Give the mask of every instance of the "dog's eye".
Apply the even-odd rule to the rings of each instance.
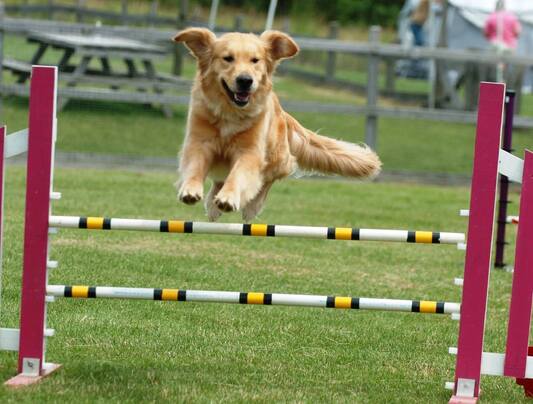
[[[232,56],[226,56],[223,58],[226,62],[230,62],[230,63],[234,61],[234,57]]]
[[[257,58],[252,58],[251,61],[254,65],[255,64],[259,62],[259,59]]]

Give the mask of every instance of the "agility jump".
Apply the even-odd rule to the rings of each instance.
[[[78,298],[114,298],[269,305],[283,305],[349,309],[388,310],[421,313],[448,314],[460,321],[458,348],[450,347],[450,353],[458,355],[454,381],[446,384],[454,393],[451,403],[473,403],[478,399],[481,374],[515,377],[528,393],[533,393],[533,356],[527,356],[533,289],[533,251],[530,247],[533,237],[533,153],[526,151],[524,161],[500,149],[505,84],[481,83],[474,161],[464,275],[464,280],[457,280],[463,287],[461,304],[435,301],[404,300],[249,292],[236,292],[70,285],[48,285],[47,270],[58,265],[48,257],[49,232],[53,227],[104,230],[132,230],[181,233],[226,234],[249,236],[305,237],[340,240],[387,241],[441,244],[462,244],[466,238],[460,233],[250,224],[219,224],[173,220],[117,219],[98,217],[52,216],[50,199],[59,199],[61,195],[52,188],[56,127],[56,99],[57,71],[55,67],[33,66],[31,79],[29,129],[5,138],[5,127],[0,133],[0,149],[5,157],[27,150],[28,160],[22,292],[21,296],[20,329],[0,329],[0,348],[19,351],[18,375],[5,383],[11,386],[22,386],[36,382],[59,366],[44,361],[45,338],[53,335],[55,331],[46,329],[46,305],[57,297]],[[483,352],[483,344],[493,239],[495,206],[498,172],[522,184],[522,188],[506,353]],[[3,168],[0,175],[3,184]]]
[[[49,225],[55,228],[71,228],[101,230],[130,230],[174,233],[197,234],[239,235],[245,236],[268,237],[315,238],[319,239],[398,242],[432,244],[462,244],[466,238],[463,233],[421,231],[349,228],[339,227],[295,226],[262,224],[248,224],[197,222],[173,220],[122,219],[118,218],[59,216],[50,216]]]
[[[131,299],[194,302],[227,303],[261,305],[314,307],[344,309],[395,311],[419,313],[442,314],[458,314],[461,306],[457,303],[430,301],[367,298],[332,296],[247,292],[211,291],[191,290],[113,287],[86,286],[47,285],[47,295],[57,297]]]

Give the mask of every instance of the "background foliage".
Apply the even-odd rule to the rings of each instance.
[[[394,26],[399,12],[405,0],[315,0],[311,1],[297,0],[279,0],[278,5],[278,15],[289,14],[293,15],[298,14],[305,14],[316,18],[328,20],[337,20],[344,24],[349,23],[356,23],[365,25],[374,24],[379,24],[383,26]],[[242,9],[242,11],[248,11],[265,12],[268,8],[270,0],[222,0],[221,4],[227,6],[227,5]],[[212,0],[193,0],[190,5],[198,4],[204,7],[209,7]],[[162,3],[175,4],[175,0],[166,0]]]

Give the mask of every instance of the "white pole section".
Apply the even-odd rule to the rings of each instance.
[[[519,216],[507,216],[506,221],[507,223],[518,224],[519,222]]]
[[[464,243],[466,236],[462,233],[377,229],[366,229],[334,227],[295,226],[260,224],[215,223],[207,222],[191,222],[176,220],[163,220],[129,219],[94,217],[62,216],[49,216],[49,226],[53,228],[71,228],[101,230],[124,230],[183,233],[233,235],[268,237],[287,237],[310,238],[341,240],[399,242],[430,244],[455,244]]]
[[[211,5],[208,23],[208,28],[212,31],[214,31],[216,26],[216,19],[218,11],[219,1],[220,0],[212,0]]]
[[[435,48],[437,40],[436,31],[436,25],[435,4],[433,0],[429,0],[429,16],[426,29],[429,31],[428,40],[426,45],[430,46],[431,48]],[[436,76],[436,63],[435,59],[430,59],[428,65],[428,83],[430,89],[428,97],[428,108],[435,108],[435,93],[431,90],[435,84]]]
[[[154,300],[194,302],[229,303],[243,304],[274,305],[347,309],[393,311],[438,314],[460,313],[460,304],[440,301],[408,300],[372,298],[345,297],[335,296],[294,294],[286,294],[250,292],[211,291],[199,290],[162,289],[118,287],[47,285],[47,294],[56,297],[81,298],[104,298]]]
[[[271,30],[273,25],[276,10],[277,6],[277,0],[271,0],[269,5],[267,17],[265,25],[265,31],[267,30]]]

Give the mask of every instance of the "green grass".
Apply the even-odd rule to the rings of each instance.
[[[335,78],[343,81],[361,86],[365,86],[367,81],[367,65],[366,58],[353,56],[348,54],[339,54],[337,66],[335,73]],[[300,55],[294,61],[294,66],[303,71],[318,74],[324,74],[325,68],[326,52],[314,52],[308,51],[309,55],[306,61],[302,63]],[[429,85],[427,80],[410,79],[401,77],[395,77],[395,87],[396,91],[407,93],[424,94],[429,92]],[[378,78],[378,84],[381,91],[385,90],[386,86],[385,67],[383,63]]]
[[[456,346],[457,326],[448,316],[186,303],[60,299],[49,306],[49,326],[56,329],[56,336],[49,339],[47,360],[63,364],[62,369],[39,385],[17,392],[0,387],[1,402],[58,402],[75,398],[79,402],[197,401],[381,402],[420,402],[444,402],[449,396],[443,383],[453,378],[454,358],[447,354],[448,346]],[[52,272],[49,283],[327,294],[390,298],[460,300],[460,289],[453,285],[453,278],[462,275],[463,253],[452,246],[417,245],[290,239],[261,239],[225,236],[194,236],[129,232],[116,233],[63,230],[52,241],[51,258],[59,260],[60,267]],[[257,221],[271,223],[463,231],[467,222],[456,213],[468,205],[468,189],[456,188],[308,180],[279,182],[273,189],[265,211]],[[176,205],[171,174],[62,169],[57,170],[54,189],[62,192],[63,200],[54,203],[54,214],[93,215],[204,220],[202,208]],[[22,236],[23,168],[9,167],[7,188],[3,326],[17,326]],[[494,272],[491,280],[492,296],[486,350],[503,351],[511,276],[505,272]],[[521,390],[511,380],[483,378],[483,402],[523,402]],[[14,374],[16,355],[1,353],[0,377],[3,381]],[[238,215],[227,215],[223,221],[239,221]]]
[[[289,308],[180,303],[60,299],[49,307],[49,326],[56,329],[56,336],[49,340],[47,360],[63,364],[63,369],[39,385],[23,391],[9,391],[0,386],[0,402],[55,402],[75,399],[79,402],[255,401],[310,402],[445,402],[450,394],[443,389],[444,382],[453,379],[454,358],[447,354],[448,346],[456,346],[458,324],[443,316]],[[463,253],[452,246],[438,246],[309,240],[69,231],[65,230],[53,238],[51,257],[61,263],[51,274],[50,283],[328,294],[391,298],[460,300],[460,290],[452,281],[462,274]],[[460,187],[439,187],[330,181],[292,180],[276,184],[258,222],[450,231],[465,231],[466,220],[457,216],[458,209],[468,207],[468,189]],[[174,118],[166,119],[155,109],[128,104],[72,102],[59,116],[58,150],[175,157],[183,136],[187,108],[176,106]],[[175,204],[172,174],[62,169],[55,174],[56,190],[63,192],[63,200],[54,203],[54,213],[60,214],[205,220],[202,208]],[[412,120],[380,119],[378,147],[386,169],[467,174],[471,168],[474,126]],[[8,167],[3,308],[0,319],[2,326],[17,326],[23,219],[24,173],[21,167]],[[505,272],[492,273],[486,351],[504,351],[511,276]],[[302,113],[294,114],[306,126],[332,136],[353,141],[363,141],[364,117]],[[348,92],[312,86],[288,77],[276,78],[276,89],[282,98],[328,102],[361,103],[365,101]],[[525,402],[520,389],[509,379],[483,378],[483,402]],[[10,132],[27,126],[27,101],[10,97],[3,105],[1,120],[8,124]],[[28,59],[34,50],[23,39],[8,36],[5,54]],[[0,377],[3,381],[15,373],[16,354],[1,353]],[[515,131],[515,149],[532,148],[532,131]],[[189,60],[185,65],[185,76],[191,77],[195,68]],[[157,67],[168,71],[171,62],[164,60]],[[225,221],[241,221],[237,215],[227,215]],[[52,53],[45,62],[52,63],[60,55]],[[411,83],[397,82],[408,92]],[[364,72],[352,78],[364,82]],[[523,105],[529,109],[531,97]]]
[[[182,106],[174,108],[175,114],[172,119],[164,119],[160,111],[149,107],[129,104],[73,101],[59,116],[59,134],[58,149],[64,151],[168,157],[175,157],[183,138],[187,109]],[[471,169],[473,137],[475,132],[474,125],[453,124],[415,120],[381,118],[378,125],[378,151],[384,163],[384,170],[395,170],[460,174],[469,174]],[[291,77],[275,77],[275,88],[281,99],[354,104],[364,104],[364,99],[348,91],[307,84]],[[364,141],[364,116],[305,113],[294,113],[296,117],[307,127],[330,136],[355,142]],[[27,126],[27,101],[11,97],[4,104],[2,120],[8,124],[10,132]],[[20,37],[8,36],[6,40],[6,55],[28,60],[35,46],[29,45]],[[515,150],[533,147],[532,130],[516,130],[514,137]],[[188,58],[184,68],[185,77],[193,77],[195,66]],[[398,80],[398,88],[415,90],[408,81]],[[160,62],[159,69],[166,72],[170,69],[170,61],[166,59]],[[44,62],[51,63],[59,59],[58,52],[49,54]],[[524,111],[530,110],[531,97],[524,97]],[[354,71],[353,80],[365,80],[365,74]],[[120,70],[124,66],[115,66]]]
[[[107,154],[170,157],[176,156],[183,137],[186,115],[186,107],[176,107],[174,117],[166,120],[160,111],[142,106],[113,103],[90,103],[73,101],[58,117],[58,150],[73,152],[90,152]],[[384,170],[400,170],[418,172],[431,172],[461,174],[469,174],[471,170],[473,145],[475,130],[474,125],[383,118],[379,120],[378,151],[384,163]],[[336,116],[327,114],[295,113],[295,117],[307,127],[333,137],[355,142],[364,141],[364,117],[355,115]],[[10,98],[4,105],[3,121],[7,122],[10,133],[27,126],[27,112],[26,101]],[[532,130],[516,130],[513,141],[516,150],[533,147]]]
[[[175,157],[183,138],[187,107],[175,107],[173,119],[165,119],[159,110],[148,107],[129,104],[73,101],[59,116],[59,126],[58,149],[64,151],[168,157]],[[474,125],[453,124],[415,120],[381,118],[378,125],[378,151],[384,163],[384,170],[395,170],[460,174],[470,174],[471,168],[473,141],[475,130]],[[275,77],[275,88],[281,99],[362,104],[365,100],[348,91],[332,89],[308,84],[290,77]],[[330,136],[355,142],[364,141],[364,117],[356,115],[341,115],[306,113],[294,113],[296,117],[309,128]],[[2,120],[8,124],[10,132],[27,126],[27,100],[10,97],[4,104]],[[12,57],[29,58],[33,48],[18,37],[9,36],[6,42],[6,53]],[[516,130],[514,137],[515,150],[533,147],[532,130]],[[184,72],[186,77],[192,77],[195,67],[191,60],[187,59]],[[164,60],[159,67],[162,71],[169,70],[169,60]],[[530,110],[530,97],[524,97],[524,110]],[[44,61],[51,63],[58,58],[59,54],[52,54]],[[353,78],[364,80],[364,75],[354,74]]]

